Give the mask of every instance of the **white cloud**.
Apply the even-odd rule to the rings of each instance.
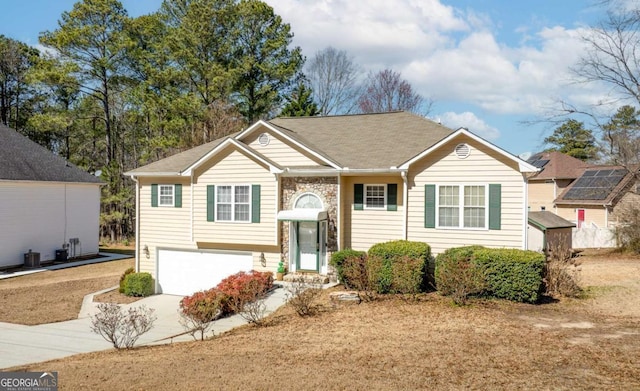
[[[272,0],[269,2],[284,21],[290,23],[295,34],[294,43],[302,47],[306,56],[310,58],[318,51],[330,46],[346,50],[366,71],[390,68],[401,72],[420,94],[437,100],[454,101],[475,105],[487,113],[528,115],[539,113],[543,107],[553,104],[549,97],[584,96],[594,100],[596,89],[570,83],[569,67],[575,63],[584,50],[580,38],[581,30],[554,26],[539,29],[540,21],[535,22],[535,27],[521,26],[517,31],[527,31],[527,37],[515,46],[508,46],[497,40],[496,25],[487,14],[470,9],[462,10],[443,4],[438,0],[371,0],[366,2],[346,0]]]
[[[473,113],[467,111],[462,113],[446,112],[440,115],[439,120],[443,125],[453,129],[457,129],[463,127],[476,134],[488,140],[495,140],[501,135],[497,128],[491,127]]]

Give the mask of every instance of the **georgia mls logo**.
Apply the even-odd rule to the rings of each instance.
[[[58,391],[58,372],[0,372],[0,391]]]

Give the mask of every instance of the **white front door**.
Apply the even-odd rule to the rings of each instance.
[[[315,222],[298,222],[298,233],[297,237],[298,241],[298,269],[305,271],[318,271],[318,234],[317,230],[318,224]]]

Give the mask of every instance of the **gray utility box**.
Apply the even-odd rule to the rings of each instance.
[[[38,252],[32,252],[30,249],[29,252],[24,254],[24,267],[27,268],[36,268],[40,267],[40,253]]]

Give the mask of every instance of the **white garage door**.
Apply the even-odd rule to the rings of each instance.
[[[160,293],[179,295],[189,295],[197,291],[213,288],[223,279],[240,271],[249,271],[253,269],[252,253],[195,251],[159,250],[158,255],[158,265],[157,270],[159,289]]]

